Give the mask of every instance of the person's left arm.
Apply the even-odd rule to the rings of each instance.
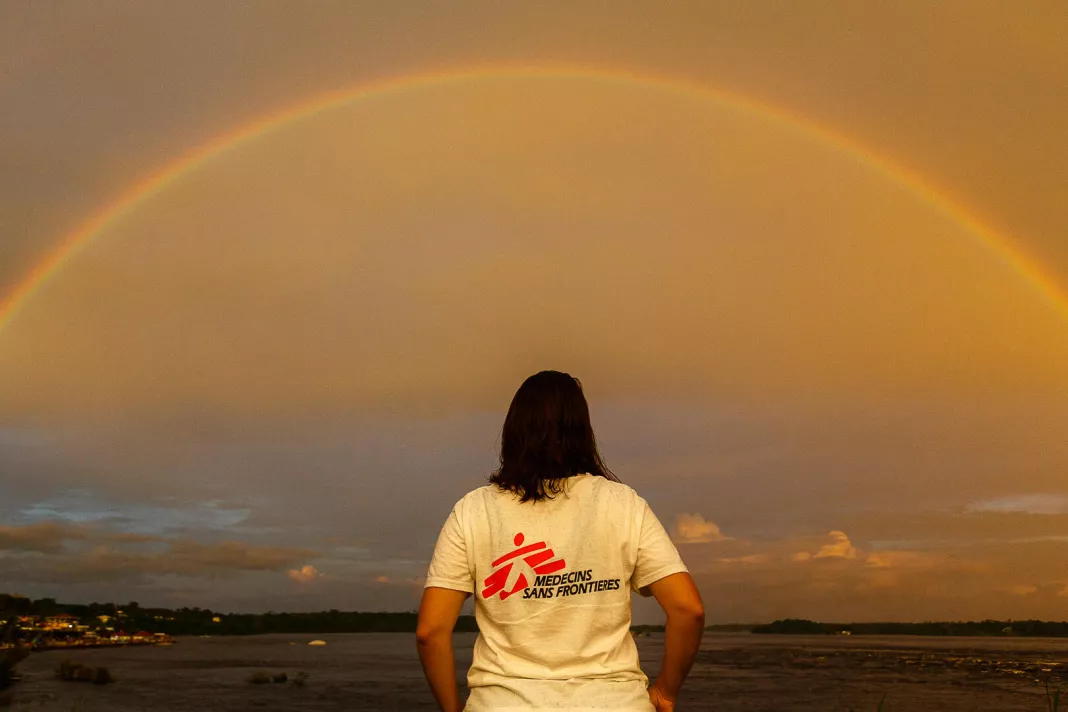
[[[455,658],[452,643],[452,634],[463,604],[470,593],[462,591],[432,586],[425,588],[419,610],[416,636],[418,652],[423,669],[434,696],[442,712],[460,712],[463,708],[456,679]]]

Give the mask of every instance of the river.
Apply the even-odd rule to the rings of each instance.
[[[172,647],[69,650],[35,653],[20,666],[25,680],[17,686],[13,710],[58,710],[74,712],[310,710],[361,711],[436,710],[423,678],[411,634],[360,634],[356,635],[275,635],[248,637],[182,638]],[[678,712],[703,711],[875,712],[885,695],[885,712],[911,711],[954,712],[1040,712],[1046,709],[1043,683],[1068,684],[1068,639],[781,636],[707,633],[700,654],[678,704]],[[53,670],[63,660],[108,668],[116,683],[104,686],[55,680]],[[662,634],[637,638],[644,670],[654,676],[661,656]],[[455,641],[461,671],[469,664],[475,634],[456,634]],[[252,684],[249,680],[258,672],[287,676],[287,683]],[[302,672],[308,675],[304,686],[291,683]],[[307,646],[311,639],[325,640],[325,646]]]

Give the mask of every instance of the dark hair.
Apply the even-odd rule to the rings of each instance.
[[[522,502],[547,500],[562,490],[562,479],[584,473],[619,481],[605,465],[598,451],[586,401],[579,380],[569,374],[553,371],[542,371],[526,379],[514,395],[504,423],[501,439],[500,467],[490,476],[490,482],[501,488],[516,493]]]

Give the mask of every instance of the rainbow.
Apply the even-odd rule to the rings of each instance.
[[[322,94],[256,120],[217,137],[147,175],[103,207],[62,240],[0,302],[0,332],[9,325],[23,307],[93,239],[179,179],[210,160],[281,127],[336,107],[372,97],[418,89],[477,81],[524,78],[586,80],[645,87],[727,107],[774,122],[812,138],[868,166],[872,170],[908,189],[918,198],[958,223],[1034,288],[1064,318],[1068,321],[1068,293],[1003,235],[985,225],[922,176],[842,134],[786,110],[729,91],[675,78],[614,69],[565,65],[481,67],[405,75]]]

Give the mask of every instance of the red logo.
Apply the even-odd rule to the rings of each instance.
[[[487,599],[498,593],[501,601],[528,586],[527,576],[521,572],[512,589],[504,591],[515,559],[519,557],[539,575],[553,573],[566,567],[566,563],[562,558],[552,559],[555,555],[552,549],[548,548],[545,541],[523,546],[524,535],[518,532],[513,541],[517,548],[492,562],[491,566],[496,570],[484,580],[483,598]]]

